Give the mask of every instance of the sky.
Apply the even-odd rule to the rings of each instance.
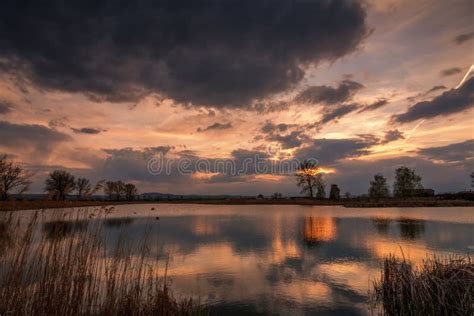
[[[141,1],[134,3],[119,1],[49,1],[46,5],[33,1],[6,1],[0,3],[0,151],[34,173],[31,193],[42,193],[45,177],[51,170],[64,169],[79,177],[125,181],[136,184],[141,192],[256,195],[278,192],[288,195],[299,195],[294,174],[255,169],[256,157],[264,158],[266,165],[314,158],[323,171],[326,184],[338,183],[342,193],[365,194],[373,174],[382,173],[392,183],[395,169],[403,165],[413,168],[422,177],[424,186],[443,192],[469,189],[474,155],[473,119],[474,91],[474,3],[468,0],[438,1],[429,0],[327,1]],[[215,167],[217,161],[231,162],[244,171],[237,174]],[[150,161],[172,164],[168,172],[150,172]],[[190,162],[184,173],[178,165],[180,160]]]

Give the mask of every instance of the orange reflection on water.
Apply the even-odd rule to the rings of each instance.
[[[193,231],[196,235],[208,235],[208,236],[217,234],[218,232],[218,227],[216,223],[211,221],[209,221],[205,218],[199,217],[194,221],[193,229],[192,227]]]
[[[288,298],[297,302],[307,302],[309,301],[313,304],[321,304],[331,302],[332,298],[331,296],[332,292],[331,288],[323,282],[310,280],[298,280],[298,282],[285,283],[281,283],[276,286],[276,291],[283,297]]]
[[[379,266],[371,266],[365,263],[349,261],[338,262],[322,263],[315,267],[315,273],[321,275],[338,284],[343,284],[348,288],[362,295],[366,294],[369,282],[372,276],[376,276],[380,272]]]
[[[300,257],[300,250],[297,244],[292,240],[283,242],[281,238],[275,238],[272,242],[272,246],[269,252],[268,250],[269,258],[266,259],[273,263],[279,263],[284,262],[288,258],[296,258]]]
[[[303,235],[305,241],[313,243],[318,242],[325,242],[333,240],[336,238],[337,230],[335,219],[331,217],[306,217],[304,220],[304,226]]]
[[[433,250],[427,247],[426,243],[419,241],[415,242],[411,241],[402,241],[394,242],[385,238],[368,238],[366,244],[366,248],[371,250],[372,253],[377,257],[381,259],[385,258],[391,254],[396,256],[400,258],[404,258],[409,261],[416,264],[421,263],[425,259],[433,254]],[[437,253],[439,254],[443,254],[443,252],[438,250]]]
[[[273,222],[271,226],[272,236],[273,234],[271,250],[267,252],[269,256],[268,260],[273,263],[278,263],[282,262],[288,258],[296,258],[300,256],[300,250],[298,246],[295,241],[291,239],[287,240],[283,239],[283,232],[284,228],[287,223],[283,221],[282,214],[280,213],[275,215]]]

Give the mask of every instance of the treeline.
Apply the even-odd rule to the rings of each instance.
[[[55,170],[49,174],[47,179],[45,181],[45,191],[49,198],[56,200],[65,200],[67,196],[76,193],[77,199],[82,200],[91,199],[93,195],[102,190],[109,200],[129,200],[127,201],[135,200],[138,194],[138,191],[135,185],[131,183],[125,183],[121,181],[111,181],[101,180],[94,184],[93,186],[89,179],[83,178],[76,178],[70,173],[63,170]]]
[[[393,185],[393,192],[391,193],[386,178],[381,174],[374,175],[374,179],[370,181],[367,198],[378,199],[388,198],[392,196],[396,198],[403,198],[423,196],[434,196],[434,191],[430,189],[424,189],[421,181],[421,177],[415,173],[415,171],[405,166],[395,169],[395,179]],[[301,189],[301,193],[307,194],[309,198],[326,199],[326,187],[324,182],[323,173],[319,167],[312,161],[305,161],[300,166],[296,174],[297,178],[297,184]],[[329,198],[330,200],[340,200],[340,190],[337,184],[331,184]],[[351,198],[350,192],[344,195],[345,198]]]
[[[395,169],[395,177],[393,185],[393,197],[398,198],[403,198],[427,195],[434,195],[433,189],[431,194],[430,189],[424,189],[421,181],[421,177],[416,174],[414,170],[404,166]],[[370,184],[368,192],[368,197],[377,199],[390,197],[390,191],[387,183],[387,179],[381,174],[376,174]]]
[[[92,196],[103,190],[105,196],[110,200],[136,200],[138,193],[138,188],[133,184],[120,181],[111,181],[101,180],[93,185],[89,179],[79,177],[79,178],[64,170],[54,170],[48,174],[45,184],[44,191],[50,199],[57,200],[64,200],[69,196],[74,195],[79,200],[87,200],[92,199]],[[0,192],[1,200],[6,200],[10,198],[12,194],[21,194],[26,192],[29,188],[33,174],[24,169],[21,165],[8,158],[4,155],[0,157]]]

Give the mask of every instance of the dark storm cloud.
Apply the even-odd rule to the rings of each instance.
[[[411,122],[420,119],[428,119],[440,116],[449,115],[467,110],[474,104],[474,76],[464,83],[460,88],[447,91],[429,101],[425,101],[417,103],[409,108],[407,112],[393,116],[393,122],[404,123]]]
[[[104,131],[103,129],[95,128],[86,127],[84,128],[71,128],[74,133],[81,134],[98,134]]]
[[[221,123],[217,122],[213,124],[208,126],[205,128],[199,128],[198,127],[197,132],[204,132],[212,130],[221,130],[230,129],[232,128],[232,124],[230,122],[226,123]]]
[[[441,76],[450,76],[456,74],[458,74],[462,72],[462,69],[458,67],[455,67],[451,68],[445,69],[440,72]]]
[[[321,103],[329,105],[340,103],[350,100],[355,93],[364,87],[363,85],[357,82],[349,80],[343,80],[337,87],[333,87],[324,85],[320,86],[312,86],[306,89],[299,94],[295,99],[296,102],[308,103],[313,104]]]
[[[403,134],[403,133],[396,129],[394,130],[390,130],[386,132],[384,137],[381,143],[384,144],[405,138]]]
[[[454,42],[459,45],[460,45],[470,40],[474,39],[474,32],[470,32],[468,33],[460,34],[454,38]]]
[[[389,102],[387,99],[381,99],[373,103],[367,105],[362,108],[358,113],[364,112],[367,111],[372,111],[382,107],[390,103]]]
[[[439,160],[447,162],[462,162],[474,159],[474,140],[468,140],[464,142],[451,144],[446,146],[434,147],[425,148],[418,150],[418,153],[430,159],[435,160]]]
[[[324,60],[333,61],[355,50],[368,33],[364,1],[339,0],[325,1],[258,1],[254,0],[234,1],[157,1],[147,0],[136,2],[112,1],[50,1],[46,2],[5,0],[0,3],[0,46],[1,68],[21,77],[26,77],[42,88],[84,93],[95,100],[124,101],[135,101],[148,93],[155,92],[184,104],[245,107],[251,102],[288,89],[301,81],[304,75],[303,64],[315,64]],[[355,88],[349,83],[349,90]]]
[[[56,146],[60,143],[66,141],[71,140],[71,138],[67,135],[50,128],[41,125],[17,124],[11,123],[4,121],[0,121],[0,146],[18,150],[24,150],[31,151],[38,155],[46,155]]]
[[[360,107],[358,104],[346,104],[338,107],[334,109],[326,109],[323,113],[323,115],[319,123],[321,125],[323,125],[332,121],[337,120],[350,113],[354,111]]]
[[[369,148],[375,144],[374,140],[359,138],[353,138],[349,139],[315,139],[312,145],[296,150],[295,157],[302,160],[312,158],[317,159],[321,165],[333,164],[342,159],[349,158],[358,157],[369,153]]]
[[[5,100],[0,100],[0,114],[6,114],[12,111],[13,107],[14,107],[13,103],[10,102]]]

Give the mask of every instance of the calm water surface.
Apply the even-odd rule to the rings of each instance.
[[[474,208],[419,208],[351,209],[335,206],[258,206],[141,204],[117,206],[104,223],[104,232],[111,250],[119,238],[131,241],[141,239],[146,233],[152,255],[163,260],[162,270],[169,259],[168,274],[175,294],[194,298],[211,307],[212,312],[225,315],[262,314],[303,315],[309,314],[326,315],[368,315],[367,294],[372,280],[379,275],[381,260],[390,252],[403,255],[414,263],[419,262],[428,254],[471,253],[474,249]],[[51,220],[57,220],[58,211],[51,210],[44,213],[42,227],[46,234]]]

